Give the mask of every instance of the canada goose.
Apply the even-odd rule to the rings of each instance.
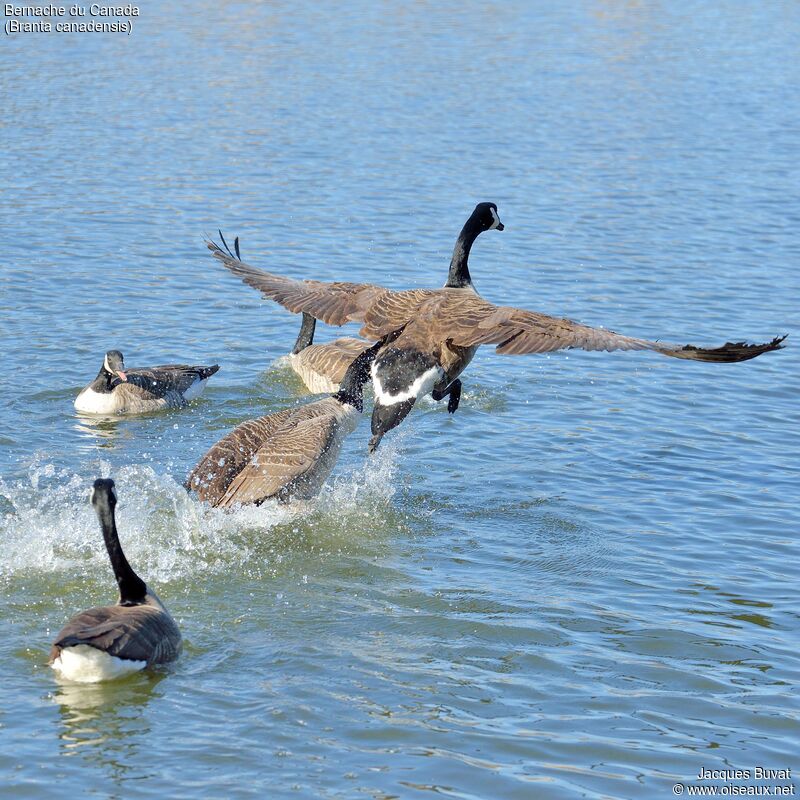
[[[164,408],[181,408],[186,406],[190,400],[202,393],[208,378],[219,370],[219,366],[164,365],[147,368],[125,370],[122,352],[115,350],[106,352],[100,371],[94,381],[81,391],[73,404],[79,412],[111,415],[143,413]]]
[[[181,648],[181,634],[175,622],[159,599],[129,565],[119,541],[115,521],[116,492],[113,479],[98,479],[94,483],[91,501],[99,519],[109,557],[119,588],[119,602],[115,605],[88,609],[74,616],[58,634],[50,652],[50,665],[63,677],[72,681],[87,683],[118,678],[152,665],[169,662],[177,658]]]
[[[345,437],[355,429],[363,406],[363,385],[369,378],[369,367],[377,351],[383,344],[382,340],[354,359],[343,378],[338,392],[326,398],[301,406],[284,410],[242,423],[213,446],[192,470],[185,484],[187,489],[196,491],[199,498],[215,507],[229,507],[235,504],[260,504],[273,497],[284,503],[293,497],[303,499],[315,496],[334,467]]]
[[[308,389],[313,393],[333,393],[337,391],[346,371],[355,358],[370,347],[370,342],[352,337],[342,337],[323,344],[312,344],[317,319],[303,312],[303,320],[297,340],[288,360],[292,368],[301,378]]]
[[[437,401],[450,393],[449,410],[456,410],[461,385],[458,377],[480,345],[493,344],[499,354],[543,353],[563,349],[606,350],[649,350],[676,358],[713,362],[740,362],[782,347],[783,336],[764,344],[728,343],[714,349],[639,339],[510,306],[497,306],[481,298],[473,288],[468,266],[469,249],[481,230],[503,229],[493,203],[479,203],[461,232],[453,253],[447,282],[443,288],[392,291],[376,285],[291,279],[253,268],[212,242],[206,243],[215,257],[245,282],[294,313],[305,312],[329,324],[340,325],[350,321],[362,321],[361,336],[373,340],[398,331],[396,340],[380,349],[371,369],[375,393],[370,450],[376,449],[384,433],[400,423],[418,398],[430,392]]]

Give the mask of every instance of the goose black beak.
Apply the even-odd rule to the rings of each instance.
[[[496,227],[496,230],[501,231],[503,231],[505,226],[504,225],[503,223],[498,223]]]

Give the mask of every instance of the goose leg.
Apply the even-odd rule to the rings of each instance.
[[[433,390],[431,394],[434,400],[439,401],[449,395],[448,408],[449,413],[455,413],[459,405],[462,388],[462,383],[460,379],[456,378],[442,391]]]

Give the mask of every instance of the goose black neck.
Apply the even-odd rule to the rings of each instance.
[[[469,272],[468,261],[471,248],[476,238],[481,232],[480,224],[473,214],[464,225],[459,235],[454,248],[447,281],[444,287],[457,288],[464,288],[472,285],[471,277]]]
[[[97,512],[109,557],[119,588],[121,605],[137,605],[144,601],[147,590],[146,584],[135,572],[130,565],[125,556],[118,538],[113,508],[109,505],[104,504],[97,508]]]
[[[385,341],[381,340],[355,358],[347,370],[340,384],[339,391],[332,396],[340,402],[349,404],[361,412],[363,411],[363,386],[370,377],[370,367],[378,351]]]
[[[313,343],[313,339],[315,331],[316,318],[303,311],[301,328],[293,349],[291,354],[297,354]]]

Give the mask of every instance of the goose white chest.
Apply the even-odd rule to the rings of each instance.
[[[120,399],[113,392],[98,392],[90,387],[86,387],[78,396],[74,402],[74,406],[77,411],[85,413],[100,414],[114,414],[120,412]]]

